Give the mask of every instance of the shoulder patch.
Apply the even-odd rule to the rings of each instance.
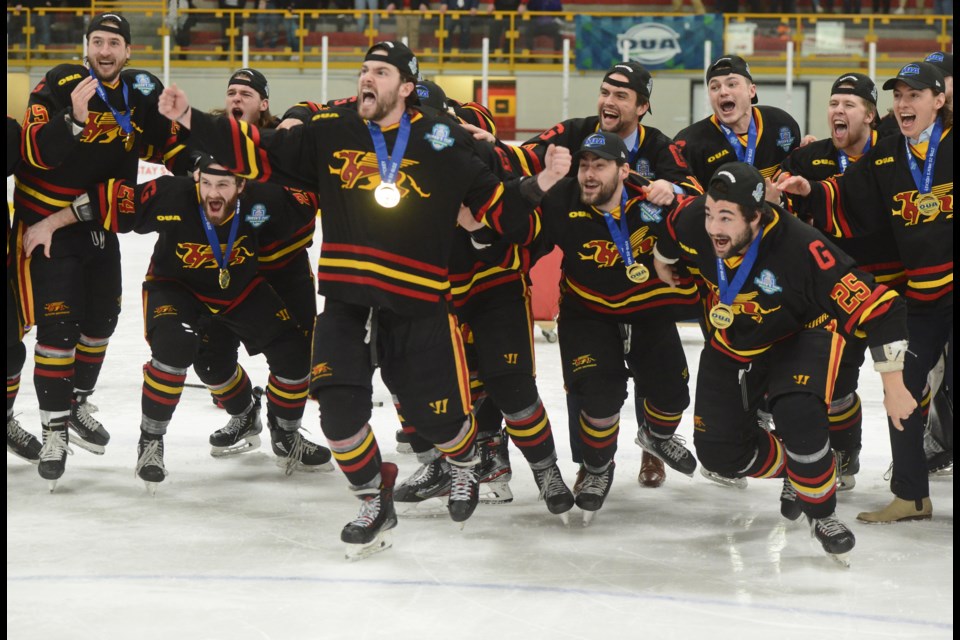
[[[662,212],[662,208],[649,202],[644,201],[640,203],[640,216],[643,221],[649,223],[658,223],[662,221],[663,217]]]
[[[258,228],[268,221],[270,218],[265,205],[258,203],[252,206],[250,213],[245,217],[245,221],[255,228]]]
[[[754,280],[754,284],[765,293],[769,295],[782,292],[782,288],[777,284],[777,280],[774,274],[770,270],[764,269]]]
[[[151,77],[145,73],[140,73],[135,76],[135,80],[133,84],[133,88],[139,91],[142,95],[147,96],[154,92],[156,88],[156,83],[152,81]]]
[[[655,179],[655,175],[648,159],[644,158],[639,158],[635,165],[635,171],[640,175],[650,180]]]
[[[436,123],[430,133],[424,135],[424,137],[437,152],[453,145],[455,141],[450,135],[450,128],[444,124]]]
[[[794,146],[795,138],[791,133],[789,127],[785,126],[782,126],[779,131],[778,138],[775,144],[785,152],[787,152]]]

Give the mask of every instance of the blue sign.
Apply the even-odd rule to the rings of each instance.
[[[708,39],[712,44],[712,51],[723,52],[723,16],[712,14],[703,15],[670,17],[650,16],[622,17],[596,17],[579,15],[575,17],[576,37],[576,68],[583,70],[606,70],[614,64],[623,60],[624,51],[628,50],[629,59],[639,62],[649,70],[664,69],[703,69],[704,44]]]

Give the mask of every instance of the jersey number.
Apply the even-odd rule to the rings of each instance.
[[[853,273],[849,273],[844,275],[834,287],[831,293],[831,297],[843,311],[850,315],[852,315],[859,305],[868,298],[871,292],[867,285],[861,281]]]

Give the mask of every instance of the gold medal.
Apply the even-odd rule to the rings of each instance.
[[[936,216],[940,211],[940,200],[933,193],[926,193],[924,194],[919,194],[916,203],[919,213],[924,216]]]
[[[645,283],[649,278],[650,274],[649,270],[644,264],[634,263],[626,267],[627,278],[636,283]]]
[[[374,191],[376,202],[385,208],[394,208],[399,204],[401,197],[400,191],[394,183],[381,182]]]
[[[221,288],[225,290],[229,287],[230,283],[230,276],[229,272],[227,268],[221,268],[219,272],[218,280]]]
[[[123,135],[124,147],[127,152],[133,150],[135,139],[135,134],[132,132]]]
[[[731,326],[734,320],[734,314],[732,308],[728,305],[719,302],[712,307],[709,313],[709,321],[716,329],[725,329]]]

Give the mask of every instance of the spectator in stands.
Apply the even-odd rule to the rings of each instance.
[[[404,13],[399,12],[417,11],[422,14],[429,10],[429,4],[421,0],[394,0],[385,7],[388,12],[396,12],[395,18],[396,22],[396,39],[401,40],[406,39],[406,44],[415,54],[419,54],[420,23],[424,20],[423,15]]]
[[[461,14],[457,16],[445,16],[445,23],[447,34],[447,51],[451,49],[454,31],[459,33],[457,46],[462,53],[470,48],[470,34],[479,6],[479,0],[441,0],[440,10],[442,14],[448,11],[464,12],[468,11],[469,15]]]
[[[891,0],[873,0],[873,14],[891,14]]]
[[[354,6],[355,10],[360,11],[366,10],[375,11],[379,10],[379,4],[378,0],[354,0]],[[357,16],[358,32],[363,33],[366,29],[367,19],[365,14],[361,14]],[[379,30],[379,17],[374,13],[373,22],[373,27],[375,30]]]
[[[561,19],[556,16],[532,16],[526,27],[524,38],[525,48],[532,52],[535,47],[535,39],[539,36],[548,36],[552,38],[554,51],[562,50],[562,38],[560,33]],[[561,0],[529,0],[527,4],[527,10],[533,13],[540,12],[558,12],[563,10]]]
[[[51,22],[52,16],[49,12],[41,14],[37,10],[43,8],[51,8],[58,5],[50,0],[22,0],[14,1],[8,0],[7,27],[8,45],[24,44],[25,40],[23,30],[27,23],[27,13],[23,10],[30,10],[30,24],[35,30],[35,36],[31,39],[30,46],[34,50],[39,46],[45,47],[51,43]],[[14,9],[18,11],[19,15],[12,14],[9,9]]]
[[[257,13],[256,18],[257,29],[255,36],[255,48],[260,49],[268,48],[271,49],[277,48],[283,15],[276,12],[282,8],[280,0],[258,0],[256,8],[264,13]]]
[[[294,56],[294,60],[298,59],[301,41],[296,32],[300,27],[300,12],[307,11],[316,10],[321,8],[319,0],[283,0],[283,7],[287,12],[284,21],[285,26],[286,42],[293,52]],[[303,26],[305,30],[310,30],[310,26],[308,22],[308,18],[304,16]]]
[[[229,49],[233,44],[239,49],[239,35],[236,44],[231,42],[231,38],[228,33],[231,23],[231,14],[225,14],[221,20],[221,25],[223,33],[223,45],[224,49]],[[246,4],[246,0],[217,0],[218,9],[232,11],[238,11],[244,9]],[[242,33],[242,18],[240,13],[234,14],[234,28],[238,29],[238,33]]]
[[[500,51],[505,53],[509,51],[509,44],[501,41],[505,32],[510,28],[510,16],[504,16],[499,18],[495,17],[490,26],[490,45],[491,51],[499,49]],[[526,0],[493,0],[489,7],[488,12],[515,12],[518,16],[526,11]],[[517,25],[520,21],[517,17]]]
[[[843,13],[848,14],[857,14],[861,13],[862,5],[861,0],[843,0]],[[900,0],[903,2],[904,0]]]

